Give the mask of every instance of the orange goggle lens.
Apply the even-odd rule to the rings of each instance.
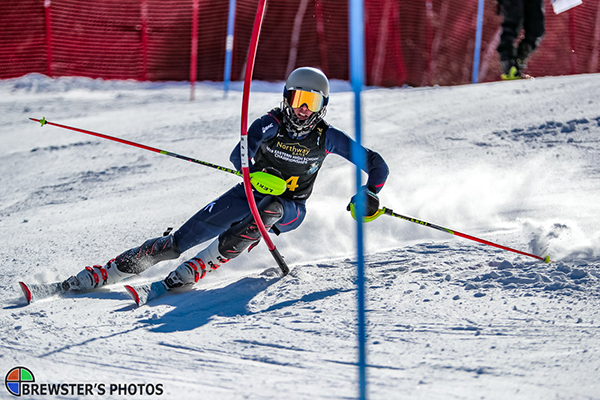
[[[289,106],[293,108],[300,108],[305,103],[309,110],[313,112],[319,112],[323,108],[324,102],[324,97],[318,93],[299,90],[290,90],[287,94],[287,101]]]

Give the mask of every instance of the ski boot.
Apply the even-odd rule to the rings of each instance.
[[[114,259],[103,266],[99,265],[89,266],[87,267],[76,275],[69,278],[62,283],[63,287],[65,291],[86,292],[93,290],[102,286],[112,284],[128,278],[135,275],[119,271],[117,267]]]
[[[138,247],[126,251],[110,261],[105,266],[97,265],[91,267],[87,267],[76,275],[69,278],[62,283],[63,287],[66,291],[87,292],[103,286],[115,283],[139,274],[151,266],[163,260],[175,259],[179,257],[180,252],[172,235],[165,236],[148,240]]]
[[[194,257],[186,261],[180,265],[165,278],[164,283],[168,290],[178,287],[193,285],[205,276],[208,271],[217,269],[223,264],[230,260],[223,257],[219,251],[219,239],[213,241],[210,245],[199,253]]]

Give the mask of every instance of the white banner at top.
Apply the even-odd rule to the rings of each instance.
[[[582,0],[552,0],[552,4],[555,14],[559,14],[570,9],[579,5],[582,4]]]

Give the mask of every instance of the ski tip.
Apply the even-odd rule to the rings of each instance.
[[[125,287],[130,295],[134,300],[139,307],[140,304],[140,300],[139,296],[137,292],[133,287],[129,285],[125,285]]]
[[[19,282],[19,284],[28,303],[29,305],[32,301],[32,297],[31,292],[27,286],[24,282]]]

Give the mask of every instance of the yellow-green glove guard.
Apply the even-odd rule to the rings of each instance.
[[[380,216],[385,213],[385,208],[383,208],[376,211],[374,215],[368,216],[364,216],[363,219],[363,223],[371,222],[372,221],[376,219]],[[350,203],[349,207],[350,209],[351,214],[354,219],[357,220],[354,203]]]
[[[286,181],[274,175],[261,171],[257,171],[250,174],[250,181],[253,187],[260,193],[278,196],[282,194],[286,191],[287,187]]]

